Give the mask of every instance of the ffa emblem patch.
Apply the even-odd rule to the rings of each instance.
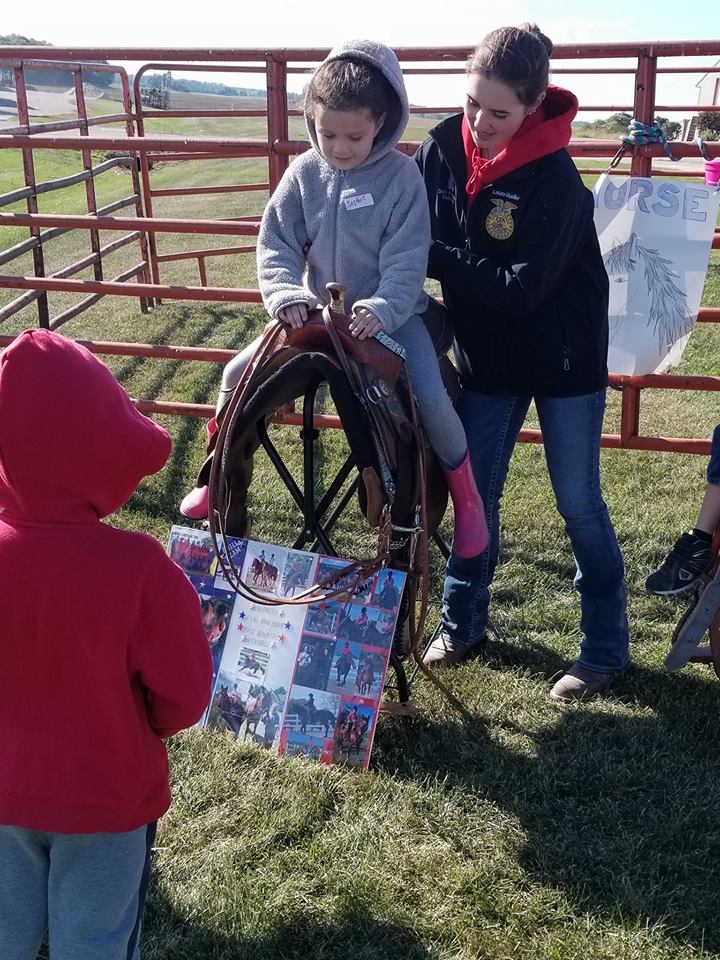
[[[493,198],[492,203],[496,206],[488,215],[485,223],[487,231],[494,239],[501,240],[505,240],[509,238],[514,231],[514,222],[512,218],[512,211],[517,209],[517,204],[498,198]]]

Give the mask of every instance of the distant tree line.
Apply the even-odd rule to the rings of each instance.
[[[32,85],[55,86],[68,87],[72,82],[72,77],[67,71],[32,71],[25,71],[26,82]],[[48,42],[34,39],[13,33],[8,35],[0,35],[0,45],[28,45],[51,46]],[[117,77],[111,73],[95,73],[91,72],[83,72],[83,78],[95,86],[105,88],[109,87]],[[14,75],[12,70],[0,70],[0,81],[7,84],[14,85]],[[108,61],[95,61],[105,63]]]
[[[591,137],[599,139],[610,139],[628,134],[632,115],[626,112],[617,112],[607,118],[576,125],[576,132],[583,137]],[[677,140],[683,130],[681,124],[663,117],[655,117],[668,140]]]
[[[37,40],[14,33],[6,35],[0,35],[0,45],[50,45],[45,41]]]
[[[266,99],[266,91],[262,89],[229,86],[226,83],[176,78],[172,76],[171,71],[163,73],[147,73],[142,76],[140,83],[141,88],[174,91],[186,93],[196,93],[211,94],[223,96],[242,96]],[[302,95],[294,93],[288,93],[288,101],[294,103],[302,100]]]

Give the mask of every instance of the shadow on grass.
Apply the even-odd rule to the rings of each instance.
[[[504,639],[504,631],[491,622],[489,626],[490,644],[482,654],[482,662],[490,669],[500,670],[510,667],[518,667],[549,680],[565,670],[569,664],[567,657],[540,642],[523,635],[522,644],[514,643]]]
[[[437,955],[426,950],[413,931],[400,925],[374,918],[372,902],[343,902],[332,921],[313,919],[305,913],[299,923],[297,917],[274,917],[271,909],[265,917],[257,916],[246,925],[250,928],[244,932],[218,931],[200,919],[181,916],[160,890],[152,887],[146,910],[141,948],[143,960],[291,960],[297,959],[330,960],[346,957],[355,960],[430,960]]]
[[[420,782],[430,775],[518,817],[528,837],[519,864],[538,882],[564,891],[581,914],[588,912],[629,926],[660,923],[679,944],[720,951],[718,892],[720,888],[720,825],[717,814],[720,792],[720,684],[705,682],[699,666],[674,677],[632,666],[603,704],[557,707],[557,722],[540,727],[517,719],[510,726],[532,740],[532,750],[509,749],[498,728],[443,726],[423,720],[389,724],[379,733],[375,764],[400,776]],[[523,665],[535,669],[539,646],[527,653]],[[519,665],[523,654],[514,650],[509,662]]]

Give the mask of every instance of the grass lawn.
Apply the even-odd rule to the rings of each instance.
[[[694,517],[705,481],[703,457],[620,451],[602,452],[604,488],[626,561],[633,664],[611,694],[585,707],[558,708],[546,698],[551,676],[574,658],[579,638],[579,607],[572,583],[574,563],[552,497],[541,448],[527,445],[516,450],[503,504],[502,560],[494,586],[493,641],[485,655],[447,675],[476,718],[464,724],[434,689],[418,680],[412,696],[422,712],[414,721],[382,717],[370,772],[362,774],[274,757],[211,731],[179,735],[170,744],[175,803],[160,825],[143,940],[143,960],[286,960],[292,958],[375,960],[689,960],[720,956],[720,685],[706,667],[691,666],[671,677],[661,664],[682,603],[646,596],[643,581]],[[240,347],[265,320],[259,308],[170,303],[142,316],[135,300],[106,299],[63,329],[71,337]],[[111,522],[166,539],[178,505],[204,456],[204,426],[197,420],[160,418],[174,437],[174,455],[162,473],[146,481]],[[132,396],[213,403],[221,374],[219,365],[115,358],[108,363]],[[718,395],[657,391],[644,398],[642,428],[649,432],[707,437],[718,419]],[[251,500],[254,536],[283,544],[293,540],[301,520],[271,469],[259,456]],[[183,165],[160,164],[153,173],[153,185],[264,180],[262,161],[208,161]],[[158,199],[156,215],[215,217],[261,210],[261,194]],[[679,372],[720,373],[720,330],[700,324],[691,339]],[[252,285],[255,268],[251,256],[219,258],[209,266],[212,284]],[[348,555],[372,550],[372,539],[353,506],[338,524],[337,545]],[[87,238],[69,236],[47,245],[48,271],[87,253]],[[321,439],[321,458],[329,475],[343,457],[344,438],[329,430]],[[720,258],[714,253],[703,302],[720,307]],[[273,427],[288,463],[298,466],[297,431]],[[443,565],[433,554],[431,623],[437,620]],[[163,282],[197,282],[187,264],[163,267]],[[2,326],[7,334],[37,322],[31,307]],[[206,245],[205,238],[162,237],[161,249]],[[605,428],[616,433],[619,403],[611,390]],[[128,189],[128,176],[106,174],[108,195]],[[0,193],[12,176],[8,151],[0,151]],[[112,260],[120,273],[138,254],[127,249]],[[63,159],[56,154],[41,161],[59,177]],[[78,298],[51,296],[53,313]],[[12,269],[31,271],[30,257]]]

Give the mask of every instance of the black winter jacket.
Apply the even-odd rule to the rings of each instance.
[[[438,280],[454,326],[455,348],[463,386],[490,394],[549,396],[573,396],[597,391],[607,385],[608,309],[608,282],[593,220],[593,200],[565,148],[518,168],[480,191],[468,212],[466,193],[466,163],[461,130],[462,115],[451,117],[434,128],[415,156],[425,181],[431,213],[433,241],[427,275]]]

